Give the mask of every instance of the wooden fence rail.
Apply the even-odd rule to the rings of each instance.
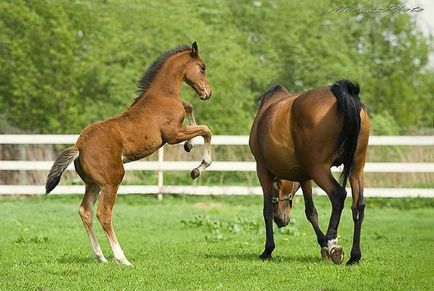
[[[125,171],[158,171],[158,184],[147,186],[141,185],[130,185],[120,186],[119,194],[167,194],[214,195],[260,195],[262,190],[258,187],[238,186],[170,186],[164,185],[164,171],[189,171],[196,166],[198,162],[178,161],[164,161],[164,146],[158,151],[158,161],[139,161],[125,164]],[[74,144],[79,135],[46,135],[42,134],[26,135],[5,135],[0,135],[0,144]],[[424,173],[434,173],[434,163],[366,163],[365,172],[377,172]],[[434,136],[371,136],[369,142],[370,146],[384,146],[388,145],[401,146],[434,146]],[[434,197],[434,189],[416,188],[371,188],[365,190],[366,196],[385,197]],[[40,170],[49,171],[53,161],[30,161],[0,160],[0,172],[16,170],[22,171],[31,170]],[[256,170],[255,162],[239,162],[215,161],[206,171],[236,171],[251,172]],[[18,195],[22,194],[33,195],[44,194],[44,185],[0,185],[0,195]],[[248,145],[248,136],[235,136],[221,135],[213,137],[212,144],[229,146],[234,145]],[[60,186],[53,191],[54,194],[67,194],[84,193],[84,187],[78,185]],[[195,137],[194,144],[203,144],[203,140]],[[321,189],[316,188],[314,192],[318,195],[324,195]],[[69,166],[68,170],[73,170],[73,166]],[[341,171],[333,167],[332,171]]]

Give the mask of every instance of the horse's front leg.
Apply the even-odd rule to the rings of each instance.
[[[193,180],[200,176],[205,169],[210,165],[212,161],[211,150],[211,141],[212,133],[206,125],[199,125],[197,126],[181,126],[172,134],[167,138],[167,143],[172,144],[180,143],[191,139],[198,136],[202,136],[204,139],[204,153],[202,161],[200,165],[191,171],[191,176]]]
[[[265,248],[263,252],[259,257],[260,259],[265,260],[271,259],[271,255],[274,250],[275,246],[273,230],[273,215],[272,192],[272,187],[273,178],[265,167],[257,160],[257,173],[263,192],[263,203],[264,201],[263,214],[266,231],[266,237]]]
[[[193,108],[192,104],[186,101],[182,100],[181,102],[183,106],[187,117],[188,123],[191,126],[197,126],[193,112],[194,111]],[[193,149],[194,145],[192,139],[188,139],[184,144],[184,150],[187,152],[189,152]]]

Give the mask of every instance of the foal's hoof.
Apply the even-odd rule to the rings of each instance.
[[[199,169],[195,168],[191,171],[191,177],[193,180],[199,177],[200,176],[200,172]]]
[[[98,262],[102,263],[106,263],[108,262],[106,258],[102,255],[103,256],[95,256],[95,260]]]
[[[116,261],[119,265],[120,264],[130,267],[133,267],[133,264],[129,262],[126,258],[122,259],[118,259],[120,260],[116,259]]]
[[[344,252],[342,247],[337,245],[333,245],[329,250],[329,254],[331,259],[333,263],[337,264],[341,264],[343,262],[344,258]]]
[[[192,150],[193,146],[194,145],[189,142],[185,142],[184,145],[184,150],[188,153]]]
[[[321,256],[323,260],[328,260],[332,259],[330,257],[329,251],[327,247],[322,247],[321,250]]]

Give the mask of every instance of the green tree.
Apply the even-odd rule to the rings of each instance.
[[[112,116],[124,110],[135,96],[135,84],[146,69],[162,52],[181,44],[198,41],[201,55],[207,63],[209,79],[214,93],[209,101],[201,102],[186,85],[182,91],[182,98],[193,101],[198,121],[209,125],[215,134],[248,134],[256,108],[256,98],[276,82],[286,86],[291,91],[305,90],[343,78],[358,80],[362,88],[361,96],[375,120],[374,127],[383,127],[379,132],[397,133],[418,128],[433,128],[433,114],[434,71],[427,66],[428,56],[432,48],[432,39],[423,37],[409,13],[333,13],[333,8],[344,5],[360,8],[374,8],[369,0],[358,1],[357,7],[350,1],[341,2],[308,0],[301,2],[281,0],[234,1],[230,0],[110,1],[74,1],[24,0],[8,1],[0,1],[0,128],[12,128],[25,132],[75,133],[91,122]],[[401,2],[381,0],[376,3],[376,7],[387,7]]]

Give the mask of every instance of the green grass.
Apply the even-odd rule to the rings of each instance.
[[[100,265],[93,260],[89,244],[77,212],[81,196],[50,196],[23,199],[7,198],[0,201],[0,290],[44,289],[103,289],[107,290],[132,289],[232,289],[247,290],[252,289],[307,290],[426,290],[434,288],[434,206],[433,199],[391,200],[368,199],[362,238],[363,259],[359,265],[350,267],[322,261],[313,231],[304,216],[304,206],[298,197],[294,207],[291,225],[281,230],[276,230],[276,248],[272,261],[262,262],[257,257],[263,249],[264,231],[260,197],[167,197],[161,202],[152,197],[136,196],[120,196],[115,207],[114,226],[121,244],[128,258],[136,267],[130,268],[116,264],[100,227],[96,224],[98,238],[109,263]],[[353,226],[349,201],[347,201],[340,227],[340,241],[348,255],[350,251]],[[323,230],[327,224],[330,208],[326,197],[315,198]]]

